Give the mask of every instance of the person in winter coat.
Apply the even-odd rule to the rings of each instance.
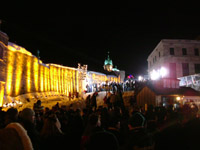
[[[64,135],[61,130],[61,125],[56,115],[54,114],[52,114],[45,118],[44,125],[41,132],[42,149],[46,149],[50,150],[61,149],[64,147],[65,147],[66,143],[64,139]]]
[[[33,147],[30,139],[28,135],[26,130],[18,123],[11,123],[7,125],[6,128],[0,130],[0,149],[3,150],[33,150]]]
[[[40,142],[41,142],[39,133],[36,129],[35,120],[35,113],[32,109],[28,108],[24,108],[22,111],[21,113],[20,111],[19,118],[20,124],[24,127],[27,132],[27,133],[30,138],[33,145],[34,150],[40,150],[40,144],[41,146]]]

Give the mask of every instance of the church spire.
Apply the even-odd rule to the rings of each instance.
[[[110,60],[109,54],[110,52],[108,50],[108,53],[107,60]]]
[[[112,60],[110,58],[109,54],[110,52],[108,50],[108,55],[106,60],[105,58],[104,64],[103,68],[104,66],[104,70],[111,71],[112,71],[113,65]]]

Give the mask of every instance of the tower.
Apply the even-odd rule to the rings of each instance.
[[[104,64],[103,68],[104,66],[104,70],[111,72],[113,68],[113,64],[112,61],[109,56],[109,50],[108,53],[107,59],[105,59]]]

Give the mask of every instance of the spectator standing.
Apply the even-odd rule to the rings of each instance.
[[[95,112],[97,107],[97,102],[96,98],[98,94],[98,92],[94,92],[91,98],[91,107],[94,108]]]
[[[26,130],[18,123],[10,123],[10,124],[6,126],[6,128],[0,130],[0,149],[3,150],[33,150],[33,147],[30,139],[28,135],[27,134]]]
[[[153,142],[151,137],[147,132],[145,126],[145,119],[141,113],[140,112],[136,112],[130,117],[129,122],[129,131],[127,139],[127,143],[125,143],[125,149],[128,150],[142,149],[146,148],[150,148],[152,146]]]
[[[91,95],[88,95],[86,98],[86,108],[90,108],[91,100]]]
[[[5,118],[5,126],[9,124],[10,123],[17,122],[18,120],[18,110],[15,108],[9,108],[6,113]]]
[[[36,131],[35,120],[35,113],[32,109],[28,108],[26,108],[22,110],[22,113],[21,111],[19,115],[20,119],[20,122],[25,129],[26,129],[27,133],[31,140],[34,150],[39,150],[40,148],[40,136],[37,130]]]
[[[37,100],[37,101],[34,105],[33,109],[36,114],[44,113],[43,112],[44,108],[45,107],[41,106],[42,101],[41,103],[41,100]]]
[[[66,146],[66,141],[64,139],[64,135],[61,130],[61,125],[56,115],[54,114],[50,114],[44,121],[44,125],[41,132],[42,145],[42,149],[46,149],[50,150],[61,149]]]
[[[94,114],[90,114],[88,121],[83,133],[81,140],[81,150],[83,150],[87,149],[87,148],[91,135],[95,133],[96,132],[101,130],[101,128],[99,128],[98,123],[98,115]]]

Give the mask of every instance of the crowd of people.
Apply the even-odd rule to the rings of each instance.
[[[50,109],[42,106],[41,101],[38,101],[32,108],[26,108],[19,112],[16,108],[10,108],[6,111],[0,110],[0,149],[13,149],[27,150],[32,149],[36,150],[53,149],[94,150],[143,150],[154,150],[181,149],[194,150],[198,144],[198,138],[200,131],[200,121],[197,114],[199,108],[186,105],[178,109],[173,109],[173,107],[154,107],[150,105],[146,112],[135,104],[133,104],[127,108],[123,103],[123,99],[120,92],[116,92],[116,94],[109,94],[104,98],[105,105],[97,107],[96,103],[97,91],[92,95],[87,97],[85,101],[86,105],[85,109],[74,109],[73,104],[69,106],[60,106],[58,103]],[[112,99],[114,99],[112,103],[108,103]]]

